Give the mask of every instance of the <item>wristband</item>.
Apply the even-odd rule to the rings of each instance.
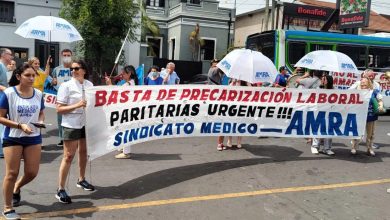
[[[21,123],[18,123],[17,128],[20,129],[21,129]]]

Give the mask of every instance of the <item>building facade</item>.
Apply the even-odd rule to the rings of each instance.
[[[312,0],[299,0],[295,2],[295,4],[285,3],[276,7],[275,18],[274,17],[275,23],[271,24],[271,12],[269,12],[269,16],[270,16],[268,25],[265,24],[265,8],[256,10],[242,14],[236,16],[236,25],[234,41],[234,45],[237,47],[244,47],[247,36],[252,34],[274,29],[284,29],[310,31],[319,31],[336,7],[335,3]],[[383,16],[371,11],[370,16],[369,26],[364,28],[359,28],[359,34],[372,34],[378,32],[390,32],[390,20]],[[329,32],[343,32],[334,24],[330,27]],[[273,25],[277,28],[272,28]]]
[[[209,61],[224,55],[231,44],[231,40],[233,37],[234,19],[235,17],[234,10],[225,8],[218,7],[219,2],[215,0],[146,0],[147,11],[147,15],[158,24],[160,31],[160,36],[155,37],[147,34],[145,42],[141,45],[140,58],[140,62],[146,66],[150,65],[154,57],[171,60],[194,61],[206,61],[202,72],[207,72]],[[197,23],[199,26],[199,32],[198,37],[195,41],[199,40],[199,45],[193,46],[194,40],[190,40],[191,35],[195,30]]]
[[[32,17],[40,15],[47,15],[58,16],[59,11],[61,4],[61,0],[40,1],[34,0],[10,0],[4,1],[0,0],[0,47],[5,47],[9,48],[13,51],[16,62],[20,64],[26,61],[30,56],[36,56],[41,59],[42,65],[49,53],[49,46],[50,48],[50,53],[53,58],[53,66],[58,65],[59,61],[58,59],[61,48],[65,48],[67,45],[54,42],[50,43],[32,39],[27,39],[15,34],[15,31],[23,22]]]
[[[150,67],[153,62],[153,58],[157,58],[170,60],[201,61],[205,62],[202,72],[207,72],[209,65],[209,61],[217,57],[223,56],[226,52],[233,38],[234,10],[218,7],[219,2],[214,0],[146,0],[146,10],[149,17],[156,22],[160,30],[160,36],[146,35],[145,39],[141,43],[141,28],[136,31],[139,37],[137,42],[126,42],[124,47],[125,63],[136,66],[144,64],[146,69]],[[59,12],[62,2],[61,0],[0,0],[0,47],[5,47],[9,48],[14,52],[16,60],[18,64],[27,61],[28,57],[37,56],[43,65],[49,53],[53,58],[53,66],[59,65],[59,52],[65,48],[72,48],[73,45],[68,43],[45,42],[33,39],[27,39],[15,34],[15,30],[26,20],[35,16],[42,15],[46,15],[59,16]],[[193,47],[190,40],[190,35],[194,31],[197,24],[199,25],[199,32],[195,40],[199,43]],[[139,16],[133,19],[141,19]]]

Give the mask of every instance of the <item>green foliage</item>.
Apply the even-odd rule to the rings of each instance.
[[[342,13],[343,14],[349,14],[366,12],[367,8],[367,0],[341,0],[341,4],[340,5]]]
[[[95,79],[99,75],[105,72],[110,72],[122,44],[121,40],[125,38],[128,31],[130,29],[128,40],[131,42],[136,40],[136,35],[135,31],[140,24],[140,19],[135,18],[139,11],[138,5],[134,4],[132,0],[63,0],[63,4],[59,15],[74,24],[84,39],[78,45],[77,51],[83,52],[83,56],[93,67]]]

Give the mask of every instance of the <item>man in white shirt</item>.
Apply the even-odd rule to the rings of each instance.
[[[180,83],[180,79],[177,74],[174,70],[175,70],[175,65],[173,62],[169,62],[166,67],[165,71],[161,71],[160,76],[164,79],[163,84],[168,85],[173,85],[178,84]]]
[[[63,83],[70,80],[72,77],[70,69],[72,60],[72,51],[68,49],[65,49],[61,51],[61,53],[62,65],[55,67],[52,72],[52,76],[53,78],[52,83],[58,91],[59,86]],[[57,145],[58,146],[63,146],[63,139],[62,141],[63,134],[61,126],[62,119],[62,115],[61,114],[57,114],[58,133],[60,141]]]

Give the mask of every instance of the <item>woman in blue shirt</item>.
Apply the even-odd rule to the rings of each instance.
[[[156,66],[152,66],[149,71],[149,73],[147,77],[145,78],[144,83],[146,85],[162,85],[163,83],[163,79],[159,74],[159,68]]]

